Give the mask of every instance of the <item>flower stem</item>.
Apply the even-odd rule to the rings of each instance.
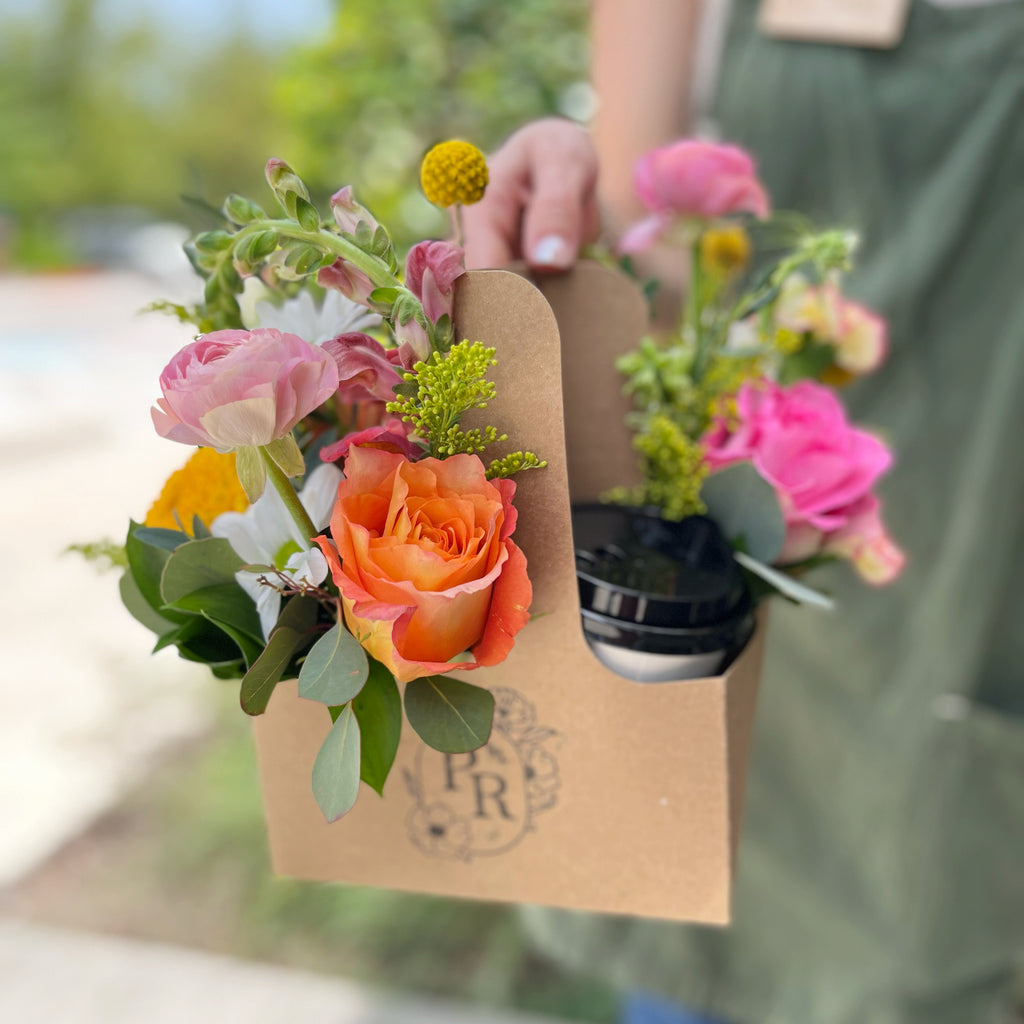
[[[287,510],[298,527],[307,551],[311,546],[311,539],[319,533],[302,504],[297,493],[286,474],[268,453],[265,447],[260,446],[259,452],[267,471],[267,475],[280,496]]]

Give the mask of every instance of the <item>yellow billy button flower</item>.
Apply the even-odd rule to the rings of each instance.
[[[445,208],[458,204],[469,205],[482,199],[489,180],[489,173],[484,155],[478,148],[467,142],[451,140],[436,144],[423,159],[420,176],[422,188],[428,200],[438,207]]]
[[[145,526],[173,529],[183,528],[191,534],[193,517],[198,516],[208,527],[219,514],[228,511],[243,512],[249,504],[237,476],[234,453],[221,454],[209,447],[199,447],[183,468],[171,474],[146,516]]]
[[[747,232],[740,225],[727,225],[720,227],[710,228],[703,233],[700,240],[700,259],[705,268],[723,277],[728,277],[744,269],[750,261],[751,245]]]

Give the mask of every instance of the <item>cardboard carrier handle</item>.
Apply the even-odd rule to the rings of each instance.
[[[534,451],[549,464],[516,476],[518,521],[514,538],[526,555],[534,591],[532,610],[537,619],[521,633],[516,645],[526,640],[542,618],[554,617],[562,646],[568,646],[598,673],[622,680],[600,664],[587,645],[582,631],[571,527],[570,501],[595,501],[611,487],[638,481],[637,459],[623,418],[631,408],[614,365],[616,358],[633,347],[648,328],[647,306],[638,288],[623,274],[587,260],[568,273],[537,279],[537,288],[522,276],[506,271],[471,271],[458,280],[454,317],[457,339],[480,340],[496,349],[497,364],[492,370],[498,397],[473,419],[473,424],[492,423],[510,439],[494,452],[521,449]]]

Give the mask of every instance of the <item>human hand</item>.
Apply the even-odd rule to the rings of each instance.
[[[598,163],[596,153],[587,133],[577,124],[560,118],[548,118],[527,124],[510,136],[489,161],[490,181],[483,200],[463,210],[466,262],[469,268],[500,267],[521,258],[536,271],[562,271],[573,266],[581,246],[595,241],[600,233],[600,217],[596,197]]]

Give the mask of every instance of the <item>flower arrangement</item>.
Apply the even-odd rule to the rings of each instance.
[[[619,247],[628,258],[659,242],[681,247],[690,259],[687,301],[677,328],[666,338],[647,337],[617,363],[635,407],[630,419],[644,477],[637,487],[619,488],[608,497],[623,504],[654,507],[670,521],[706,512],[736,548],[735,556],[762,592],[779,591],[793,600],[830,603],[797,579],[808,568],[833,559],[847,559],[867,582],[884,585],[897,577],[905,559],[883,527],[875,484],[893,461],[885,442],[849,422],[835,388],[879,367],[888,351],[885,320],[841,293],[841,276],[849,268],[856,238],[845,232],[788,231],[784,218],[770,219],[771,202],[749,155],[735,146],[686,139],[647,154],[636,165],[634,186],[649,215],[625,231]],[[776,235],[775,251],[755,252],[754,237],[771,243]],[[792,236],[780,251],[776,241],[780,231]]]
[[[514,473],[546,465],[533,452],[511,451],[496,426],[463,422],[496,395],[487,375],[496,353],[479,340],[456,340],[452,323],[455,280],[465,271],[461,247],[453,241],[425,241],[411,248],[401,276],[390,234],[344,187],[330,199],[330,219],[322,217],[300,177],[281,160],[270,160],[265,173],[281,211],[271,214],[237,194],[224,201],[222,226],[194,237],[186,251],[205,284],[203,301],[191,308],[159,304],[201,332],[163,370],[152,420],[160,436],[198,449],[166,486],[144,522],[130,524],[121,592],[128,609],[158,635],[157,649],[174,646],[185,659],[206,663],[219,678],[240,678],[241,707],[252,716],[263,713],[278,681],[297,677],[300,695],[323,704],[333,723],[312,770],[313,792],[327,820],[337,820],[353,806],[362,780],[381,793],[397,749],[403,717],[427,744],[443,752],[466,752],[487,742],[495,708],[491,693],[454,675],[503,661],[529,617],[531,587],[525,558],[515,542]],[[422,178],[427,197],[452,210],[482,197],[488,170],[480,152],[464,142],[436,146],[424,161]],[[503,453],[485,462],[482,455],[497,444]]]

